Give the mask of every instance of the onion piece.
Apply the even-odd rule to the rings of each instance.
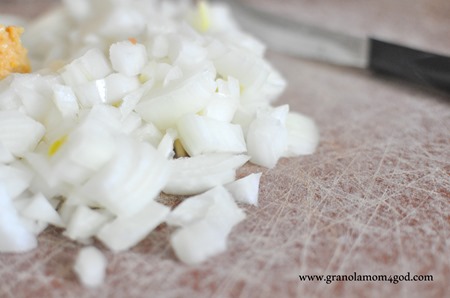
[[[101,50],[97,48],[94,48],[89,50],[82,56],[74,60],[69,64],[63,67],[60,71],[61,77],[66,84],[70,86],[76,86],[85,83],[105,78],[107,75],[111,74],[112,70],[111,66],[108,60]]]
[[[174,233],[171,239],[171,243],[177,256],[184,262],[190,264],[200,263],[210,257],[224,251],[226,247],[226,239],[234,226],[240,222],[245,218],[245,213],[237,206],[229,192],[224,187],[220,186],[198,196],[189,198],[182,202],[171,214],[168,219],[169,223],[180,225],[183,227]]]
[[[28,187],[33,177],[33,172],[25,166],[19,162],[18,162],[7,165],[0,164],[0,181],[4,183],[5,190],[11,198],[16,198],[25,191]]]
[[[286,126],[288,133],[288,146],[284,154],[284,156],[288,157],[311,154],[315,151],[319,141],[319,134],[318,129],[316,125],[312,119],[299,113],[295,112],[290,112],[287,116],[286,122]]]
[[[36,237],[25,227],[12,203],[11,197],[9,196],[3,183],[1,181],[0,184],[0,252],[25,252],[34,249],[37,245]]]
[[[170,161],[172,168],[172,172],[163,191],[168,194],[181,195],[192,195],[204,192],[214,187],[228,183],[235,180],[236,169],[243,165],[249,160],[249,156],[243,155],[221,154],[209,154],[207,155],[200,155],[188,158],[180,158]]]
[[[225,185],[225,187],[232,195],[236,201],[257,206],[258,204],[258,200],[259,186],[260,180],[262,173],[254,173]]]
[[[101,241],[111,250],[115,252],[127,250],[137,244],[143,239],[155,228],[164,221],[167,215],[170,211],[170,208],[158,203],[154,201],[150,201],[147,205],[143,207],[140,211],[130,216],[120,216],[103,226],[95,236]]]
[[[247,143],[248,153],[251,157],[250,161],[255,164],[270,168],[274,167],[287,148],[287,133],[286,129],[278,119],[268,116],[260,116],[253,120],[249,126],[247,134]]]
[[[181,143],[191,157],[209,153],[231,153],[238,154],[246,152],[247,150],[243,133],[241,127],[237,125],[193,114],[186,114],[177,121],[177,127]]]
[[[2,163],[6,164],[11,162],[15,160],[15,158],[10,151],[3,143],[4,142],[0,141],[0,163]]]
[[[88,207],[84,205],[75,206],[75,209],[71,215],[70,219],[63,234],[69,238],[73,240],[77,240],[82,241],[91,237],[95,235],[99,230],[110,218],[106,215],[97,211],[93,210]]]
[[[117,140],[117,149],[114,155],[108,163],[93,175],[79,191],[89,199],[117,215],[130,215],[137,212],[146,205],[158,195],[167,182],[171,169],[167,159],[149,144],[136,141],[126,137],[122,137]]]
[[[196,113],[202,110],[207,104],[216,88],[216,84],[214,79],[215,73],[211,73],[210,69],[206,69],[188,78],[177,84],[171,84],[165,88],[150,90],[136,106],[136,110],[145,121],[155,124],[159,129],[163,130],[175,126],[176,121],[183,115],[189,113]]]
[[[0,111],[0,140],[7,149],[16,157],[23,157],[25,153],[34,149],[45,133],[45,129],[42,124],[18,111]]]
[[[151,123],[144,123],[134,131],[132,132],[131,136],[135,139],[142,142],[147,142],[156,148],[159,144],[163,138],[163,134],[161,132],[156,126]]]
[[[135,76],[139,74],[147,61],[147,52],[145,46],[137,43],[133,43],[129,40],[113,43],[110,47],[109,52],[111,63],[114,70],[123,74],[127,76]]]
[[[73,90],[70,86],[60,84],[56,84],[52,86],[53,94],[53,101],[64,119],[75,119],[79,111],[78,101]]]
[[[213,256],[221,253],[225,251],[227,246],[226,243],[227,238],[217,230],[217,228],[206,221],[200,221],[176,231],[172,234],[170,242],[173,249],[177,257],[184,263],[192,265],[200,263]]]
[[[88,246],[90,247],[85,247],[80,250],[77,256],[73,269],[83,286],[90,288],[94,288],[99,286],[104,283],[106,269],[107,265],[107,261],[106,257],[102,254],[100,250],[92,246]]]
[[[166,132],[158,146],[157,150],[165,157],[168,159],[172,159],[175,155],[174,148],[174,143],[177,138],[178,138],[178,134],[176,130],[174,129],[169,128]]]
[[[46,198],[42,194],[38,193],[38,194],[34,195],[27,206],[21,210],[21,214],[25,217],[36,220],[42,221],[60,227],[64,227],[64,224],[61,219],[59,215]]]

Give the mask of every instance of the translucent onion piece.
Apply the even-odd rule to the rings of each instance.
[[[200,221],[178,230],[173,233],[171,237],[171,244],[177,257],[183,262],[191,265],[200,263],[213,256],[221,253],[225,251],[227,247],[227,237],[219,232],[216,227],[205,221]]]
[[[243,153],[247,150],[243,133],[241,127],[237,125],[193,114],[187,114],[178,120],[177,125],[180,139],[185,149],[191,157],[208,153],[233,153],[238,154]]]
[[[21,212],[22,215],[27,218],[42,221],[59,227],[63,227],[64,225],[59,215],[46,198],[41,194],[39,193],[34,196],[29,203]]]
[[[172,172],[163,191],[168,194],[183,195],[192,195],[201,193],[210,189],[230,182],[235,180],[236,169],[242,166],[249,160],[249,156],[243,155],[221,154],[209,154],[186,158],[180,158],[170,161],[172,168]]]
[[[243,50],[233,49],[229,49],[225,54],[214,60],[214,65],[216,66],[217,72],[223,76],[223,77],[232,76],[239,80],[240,84],[244,87],[244,92],[249,92],[246,90],[257,90],[263,86],[270,74],[271,68],[263,59],[247,52]]]
[[[147,236],[151,231],[164,221],[167,215],[170,211],[170,208],[158,203],[154,201],[150,201],[147,205],[140,209],[140,211],[130,216],[120,216],[111,222],[103,226],[97,234],[96,237],[106,245],[111,250],[117,252],[126,250],[134,246]]]
[[[127,76],[135,76],[139,74],[147,61],[147,52],[145,46],[141,44],[135,43],[128,40],[112,44],[109,51],[110,58],[112,66],[114,70],[123,74]]]
[[[251,174],[245,177],[225,185],[226,189],[231,193],[233,197],[236,201],[257,206],[258,204],[258,200],[259,188],[260,180],[262,173],[258,173],[254,174]]]
[[[169,43],[166,36],[161,34],[157,34],[154,38],[151,45],[150,55],[154,58],[159,59],[167,56],[168,55],[169,47]]]
[[[294,156],[311,154],[315,151],[319,141],[319,134],[317,126],[311,118],[295,112],[290,112],[287,117],[286,122],[286,126],[288,133],[288,146],[286,151],[283,155],[290,157]]]
[[[259,117],[252,121],[247,132],[247,143],[248,153],[251,157],[250,161],[255,164],[270,168],[274,168],[279,159],[284,153],[287,147],[287,132],[285,127],[281,124],[279,120],[272,117],[265,116],[263,117]]]
[[[155,124],[159,129],[164,130],[170,127],[174,127],[177,120],[183,115],[189,113],[196,113],[202,110],[207,104],[216,87],[213,75],[207,70],[196,74],[191,77],[184,80],[178,84],[172,84],[166,88],[161,89],[158,92],[152,91],[146,95],[136,106],[136,110],[144,120]]]
[[[12,163],[14,164],[6,165],[0,164],[0,181],[4,183],[4,187],[9,196],[15,198],[24,192],[28,187],[33,177],[33,172],[28,168],[19,163]]]
[[[157,150],[147,143],[141,143],[129,138],[120,138],[117,143],[117,149],[115,154],[107,164],[103,167],[85,184],[81,190],[85,196],[116,215],[130,215],[136,213],[156,197],[167,183],[171,169],[166,158],[160,154]]]
[[[137,89],[141,86],[139,81],[137,77],[129,77],[124,75],[120,73],[113,73],[105,78],[106,98],[106,103],[114,103],[120,100],[129,93]]]
[[[71,214],[70,220],[67,225],[64,235],[73,240],[82,240],[87,239],[95,235],[102,226],[104,224],[110,219],[108,216],[103,213],[93,210],[88,207],[83,205],[75,206],[76,210]]]
[[[67,141],[60,147],[50,159],[51,165],[51,172],[53,176],[72,185],[80,185],[86,181],[94,172],[98,170],[106,163],[110,160],[115,152],[115,140],[109,129],[102,124],[98,118],[97,120],[86,121],[81,125],[67,137]]]
[[[27,115],[38,121],[44,121],[44,120],[52,106],[51,98],[52,94],[51,84],[52,85],[60,81],[59,77],[53,74],[51,75],[43,75],[36,73],[31,73],[27,74],[15,74],[10,86],[21,101],[23,105],[23,109]]]
[[[33,150],[44,135],[45,129],[43,125],[29,117],[18,111],[0,111],[0,140],[7,149],[14,155],[18,157],[23,157],[26,152]]]
[[[14,157],[6,146],[0,141],[0,163],[2,163],[6,164],[11,162],[14,161],[15,158]]]
[[[62,78],[66,84],[72,86],[76,86],[80,84],[104,78],[112,72],[112,69],[108,60],[102,52],[98,48],[94,48],[87,51],[84,55],[68,64],[60,71]]]
[[[79,111],[78,101],[72,88],[68,86],[60,84],[57,84],[52,87],[54,96],[53,97],[53,101],[61,114],[63,118],[70,119],[75,119]]]
[[[34,249],[37,245],[36,237],[25,227],[12,203],[12,199],[7,193],[4,184],[0,183],[0,252],[25,252]]]
[[[174,143],[177,138],[178,138],[178,134],[176,130],[174,129],[168,129],[165,134],[158,146],[157,150],[164,156],[168,159],[172,159],[175,155],[174,148]]]
[[[107,260],[105,256],[96,248],[92,246],[88,247],[85,247],[80,250],[77,256],[73,269],[76,274],[82,285],[88,288],[94,288],[100,286],[104,282],[106,271],[107,264]]]
[[[187,199],[180,204],[173,212],[171,216],[171,221],[182,225],[183,227],[174,233],[171,239],[171,242],[175,252],[182,261],[189,264],[193,264],[201,262],[208,258],[221,252],[226,248],[226,239],[234,226],[245,218],[245,213],[237,206],[232,197],[224,187],[217,187],[201,195]],[[204,205],[199,208],[199,203],[204,201],[210,201],[209,205]],[[189,219],[188,212],[192,215]]]

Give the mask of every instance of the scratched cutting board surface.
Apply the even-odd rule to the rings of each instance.
[[[0,297],[450,297],[450,98],[386,78],[375,77],[365,72],[308,61],[271,53],[267,57],[283,74],[290,84],[278,104],[289,103],[292,110],[300,111],[315,119],[321,132],[321,142],[315,155],[280,160],[276,168],[269,170],[248,164],[238,174],[262,171],[259,207],[245,207],[248,218],[234,229],[229,239],[227,252],[197,266],[186,266],[177,261],[168,243],[171,229],[165,226],[160,227],[136,247],[127,252],[112,254],[96,243],[105,253],[109,261],[105,285],[95,290],[86,290],[79,285],[71,268],[76,254],[81,246],[66,239],[55,229],[47,229],[39,238],[39,248],[26,254],[0,254]],[[267,9],[339,29],[347,29],[358,34],[370,33],[450,55],[450,6],[448,1],[376,1],[302,1],[267,1]],[[298,275],[305,274],[396,275],[409,273],[433,276],[433,282],[401,282],[397,284],[386,282],[300,282]],[[27,8],[25,14],[32,17],[38,10],[29,8],[29,1],[0,1],[0,13],[16,11],[18,3]],[[42,10],[52,1],[41,1]]]

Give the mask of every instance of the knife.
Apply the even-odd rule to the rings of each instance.
[[[229,0],[228,2],[239,25],[267,44],[273,50],[288,54],[345,66],[368,69],[374,72],[394,76],[426,87],[430,87],[444,92],[450,96],[450,57],[407,47],[397,44],[372,38],[358,37],[281,17],[259,9],[251,7],[240,1]]]

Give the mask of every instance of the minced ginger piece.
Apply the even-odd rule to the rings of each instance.
[[[10,26],[6,27],[6,26],[0,24],[0,79],[3,79],[11,73],[17,72],[20,73],[27,73],[31,71],[30,63],[27,55],[27,51],[22,45],[20,39],[21,34],[23,33],[24,29],[20,27]]]

